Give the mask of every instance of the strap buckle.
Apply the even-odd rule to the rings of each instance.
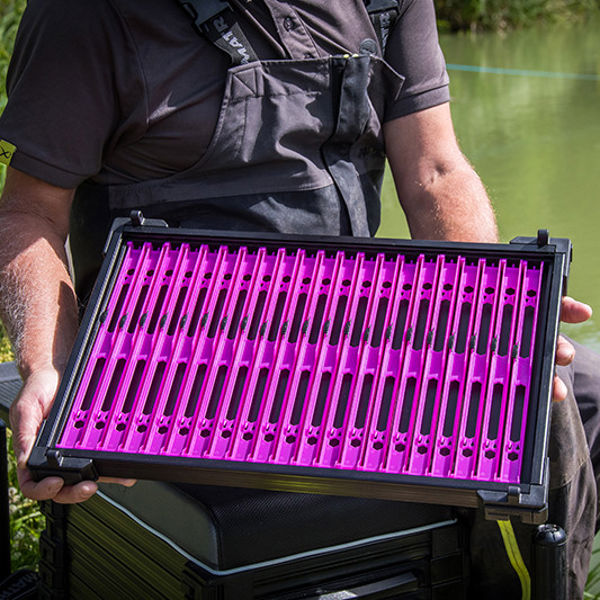
[[[179,3],[193,19],[196,26],[199,27],[206,22],[225,10],[231,9],[227,0],[177,0]]]
[[[369,14],[371,14],[393,10],[398,10],[398,6],[399,4],[398,0],[364,0],[365,6]]]

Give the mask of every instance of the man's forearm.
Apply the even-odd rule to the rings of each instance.
[[[16,347],[18,364],[24,380],[22,388],[10,407],[10,420],[13,433],[12,439],[17,462],[17,475],[21,489],[27,497],[37,500],[53,499],[58,502],[78,502],[89,498],[97,489],[96,483],[86,481],[68,487],[60,477],[47,477],[38,482],[34,481],[26,465],[43,420],[47,416],[55,396],[61,374],[66,364],[78,325],[78,316],[76,299],[67,270],[64,245],[69,226],[69,213],[74,191],[57,187],[18,171],[9,168],[5,187],[0,202],[0,316],[4,321]]]
[[[51,368],[59,372],[64,368],[73,342],[78,323],[77,303],[66,265],[65,241],[68,233],[70,207],[74,192],[53,186],[9,167],[0,205],[0,314],[15,348],[18,365],[24,378],[39,370]]]
[[[459,149],[454,133],[448,105],[441,105],[386,123],[384,129],[386,149],[399,199],[406,215],[412,237],[420,239],[430,239],[462,241],[495,242],[498,236],[494,214],[485,189],[479,178]]]
[[[418,239],[428,239],[482,242],[497,242],[498,234],[494,214],[484,187],[479,178],[465,160],[463,165],[457,164],[443,171],[435,171],[435,176],[412,182],[414,189],[400,199],[407,217],[412,237]]]
[[[44,219],[38,216],[9,211],[0,211],[0,315],[6,327],[14,347],[19,368],[24,378],[37,369],[52,366],[59,371],[63,370],[72,345],[77,327],[77,304],[65,263],[65,254],[62,239]]]

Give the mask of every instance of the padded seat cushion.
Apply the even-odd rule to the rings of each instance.
[[[197,559],[219,570],[223,570],[280,558],[317,549],[349,543],[367,538],[419,528],[438,522],[453,520],[452,509],[439,506],[367,499],[195,485],[140,481],[131,488],[105,484],[101,486],[103,493],[148,525],[168,538]]]

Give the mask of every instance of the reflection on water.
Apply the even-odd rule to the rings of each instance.
[[[574,258],[569,285],[569,294],[588,303],[596,310],[596,317],[584,325],[562,327],[570,335],[600,350],[600,37],[600,16],[584,24],[555,26],[516,32],[506,35],[444,36],[441,41],[448,64],[482,67],[484,71],[451,69],[450,73],[453,117],[461,146],[486,184],[495,206],[502,240],[507,241],[518,235],[535,235],[539,228],[547,228],[553,236],[570,238],[574,246]],[[391,179],[385,181],[383,225],[379,235],[397,237],[408,237],[405,221],[395,199]]]

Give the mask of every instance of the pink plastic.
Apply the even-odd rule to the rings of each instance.
[[[329,468],[485,481],[520,482],[542,276],[540,262],[474,259],[463,256],[409,256],[261,248],[257,249],[128,243],[58,447]]]

